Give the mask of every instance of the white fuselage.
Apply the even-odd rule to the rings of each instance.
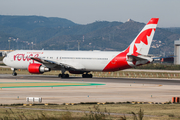
[[[8,54],[7,57],[5,57],[3,61],[4,63],[12,68],[21,69],[27,69],[30,63],[39,63],[35,61],[30,59],[30,57],[36,57],[52,61],[56,62],[57,64],[64,63],[64,64],[76,66],[77,70],[79,67],[80,71],[82,67],[84,69],[87,71],[102,71],[112,59],[120,53],[121,52],[116,52],[98,51],[66,51],[40,50],[17,50]],[[57,65],[50,64],[49,66],[47,63],[46,67],[52,68],[56,66]]]

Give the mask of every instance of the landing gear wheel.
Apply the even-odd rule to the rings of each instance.
[[[91,74],[89,74],[89,78],[92,78],[94,76]]]
[[[59,74],[58,77],[65,78],[69,78],[69,74],[64,74],[66,70],[65,68],[62,68],[61,71],[62,74]]]
[[[85,78],[86,74],[82,74],[82,78]]]
[[[65,78],[69,78],[69,74],[59,74],[58,77]]]
[[[68,78],[69,78],[69,74],[65,74],[65,77]]]
[[[92,78],[94,76],[91,74],[82,74],[82,77],[85,78]]]
[[[17,73],[15,72],[12,73],[13,76],[17,76]]]
[[[17,73],[14,71],[18,70],[15,68],[11,68],[12,72],[13,71],[12,75],[15,76],[17,76]]]
[[[59,74],[58,77],[61,77],[62,75],[63,74]]]

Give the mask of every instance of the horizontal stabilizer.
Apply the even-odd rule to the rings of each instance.
[[[153,60],[152,58],[145,56],[140,55],[136,56],[132,55],[126,55],[128,56],[128,60],[126,61],[134,62],[135,61],[139,61],[146,60],[150,62],[154,61]]]

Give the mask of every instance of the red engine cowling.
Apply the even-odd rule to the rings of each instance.
[[[44,72],[48,72],[52,69],[42,66],[42,64],[34,63],[32,65],[31,63],[28,67],[28,71],[33,74],[43,74]]]

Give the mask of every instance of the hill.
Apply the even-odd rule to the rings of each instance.
[[[76,25],[78,25],[69,20],[63,18],[49,17],[49,18],[41,16],[14,16],[0,15],[0,26],[4,26],[9,27],[18,28],[27,30],[31,30],[42,27],[50,28],[59,27],[67,27]]]
[[[102,21],[97,21],[93,23],[85,25],[76,24],[69,20],[60,18],[48,18],[40,16],[0,16],[0,36],[5,36],[0,39],[0,43],[1,49],[9,49],[7,39],[10,38],[12,46],[11,49],[49,49],[56,50],[54,49],[61,50],[78,50],[78,44],[80,44],[80,50],[112,50],[119,51],[123,50],[128,47],[128,46],[145,25],[144,23],[141,23],[131,20],[124,23],[115,21],[114,22]],[[158,54],[162,51],[167,53],[165,54],[173,54],[174,48],[173,44],[175,40],[180,38],[180,34],[179,29],[176,28],[176,30],[167,28],[157,28],[152,45],[150,51],[151,54]]]
[[[130,22],[121,23],[111,26],[105,26],[102,28],[97,29],[90,32],[83,32],[86,34],[80,33],[82,34],[62,34],[54,37],[48,40],[47,40],[39,46],[39,48],[50,49],[77,50],[78,48],[78,42],[80,42],[80,49],[83,50],[111,50],[120,51],[126,49],[128,46],[141,30],[144,26],[146,24],[133,21],[128,21]],[[163,28],[157,28],[151,47],[150,52],[150,54],[161,54],[172,55],[174,51],[174,40],[176,40],[180,38],[180,32],[179,34],[168,30],[169,29]],[[86,26],[82,26],[80,25],[78,26],[73,26],[76,27],[72,29],[74,29],[80,26],[84,28]],[[96,23],[92,23],[91,25],[98,24],[100,24],[100,22]],[[77,31],[79,30],[81,29],[77,29]],[[84,39],[83,41],[83,37],[84,35]]]

